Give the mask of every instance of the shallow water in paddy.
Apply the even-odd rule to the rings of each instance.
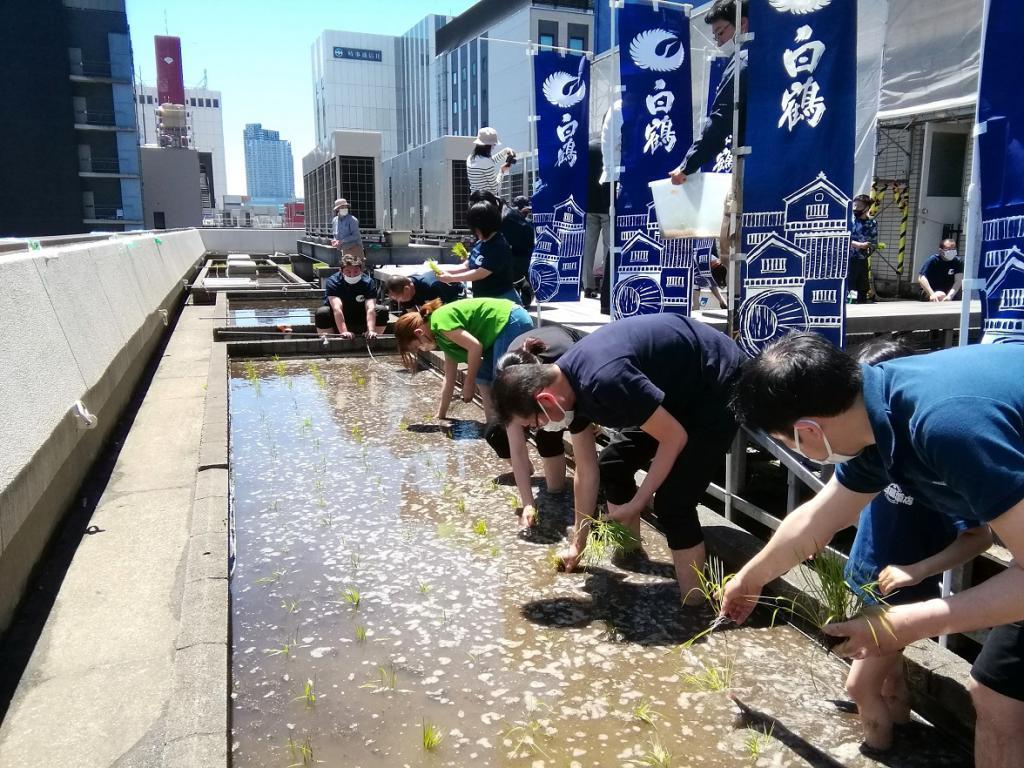
[[[242,327],[265,326],[275,326],[279,324],[300,325],[309,325],[313,323],[313,315],[321,303],[316,301],[298,301],[286,299],[284,300],[243,302],[231,300],[228,313],[229,325]]]
[[[806,760],[774,738],[755,761],[745,746],[753,733],[734,724],[734,708],[724,692],[703,691],[685,676],[733,666],[732,690],[748,704],[775,717],[841,765],[875,765],[860,754],[857,718],[838,712],[831,700],[843,698],[844,667],[789,627],[733,629],[716,633],[687,652],[678,647],[708,625],[709,613],[682,609],[662,536],[647,531],[644,541],[652,560],[639,574],[606,566],[584,574],[555,573],[547,558],[570,515],[570,500],[540,494],[548,544],[517,539],[513,488],[494,481],[509,470],[481,439],[476,406],[454,404],[451,414],[465,418],[446,431],[431,421],[440,384],[431,374],[400,374],[395,360],[332,359],[231,364],[231,460],[237,556],[232,583],[232,750],[234,766],[302,766],[304,746],[309,766],[638,766],[656,742],[667,748],[675,766],[807,765]],[[887,765],[967,765],[962,755],[922,724]],[[444,738],[432,753],[423,748],[423,724],[436,727]],[[642,702],[649,702],[653,727],[635,717]],[[302,697],[311,679],[314,705]]]

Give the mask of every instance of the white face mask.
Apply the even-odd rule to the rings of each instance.
[[[948,261],[952,260],[958,256],[958,249],[953,249],[951,250],[944,250],[940,251],[940,254],[943,259]]]
[[[358,284],[362,279],[362,274],[356,276],[342,275],[345,282],[351,285]]]
[[[568,429],[574,418],[574,412],[572,409],[566,410],[559,407],[563,414],[561,419],[557,421],[552,418],[541,401],[537,401],[538,405],[548,420],[546,424],[540,427],[541,430],[549,432],[556,432]]]
[[[736,46],[735,37],[719,46],[718,49],[719,54],[726,57],[733,57],[736,52]]]
[[[815,459],[806,455],[801,448],[799,431],[794,424],[794,433],[795,451],[805,458],[819,464],[831,464],[836,465],[843,464],[856,458],[856,455],[847,455],[834,452],[828,439],[819,423],[808,419],[804,419],[796,424],[802,423],[814,425],[821,431],[822,438],[827,454],[824,459]]]
[[[349,209],[347,208],[340,208],[336,210],[339,217],[343,217],[349,214]]]

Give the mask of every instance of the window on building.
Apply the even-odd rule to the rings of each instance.
[[[452,104],[453,108],[453,114],[456,115],[459,113],[458,105],[458,101],[454,100],[453,100]]]
[[[154,103],[154,99],[152,95],[148,95],[146,98],[148,104],[152,104]]]
[[[585,51],[585,42],[583,38],[579,37],[571,36],[569,38],[569,42],[568,46],[571,50],[581,52]]]
[[[555,43],[554,36],[548,33],[541,33],[539,36],[539,45],[541,48],[545,48],[549,49],[553,47]]]
[[[458,72],[453,70],[452,75],[452,82],[453,86],[458,84]]]
[[[213,108],[219,108],[219,100],[217,99],[213,99]]]
[[[189,100],[190,106],[194,107],[197,106],[195,98],[190,98]]]
[[[477,95],[478,94],[474,93],[471,96],[471,103],[474,108],[477,106]]]
[[[474,78],[477,74],[477,65],[475,61],[471,63],[471,74]]]
[[[211,100],[207,98],[206,100],[205,98],[205,105],[208,109],[209,108],[213,105],[212,104]]]

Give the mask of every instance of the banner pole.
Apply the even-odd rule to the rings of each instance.
[[[745,41],[745,36],[742,32],[742,3],[736,3],[736,12],[734,37],[736,44],[734,52],[733,133],[733,203],[730,215],[730,229],[728,236],[730,262],[727,274],[728,292],[727,331],[730,338],[737,339],[738,335],[737,320],[737,309],[740,291],[739,273],[743,262],[741,225],[743,204],[743,182],[745,147],[738,145],[741,134],[740,100],[741,86],[740,80],[742,73],[741,61],[742,45]],[[732,245],[735,232],[735,249]]]
[[[610,143],[610,158],[602,158],[609,171],[609,229],[611,236],[609,245],[609,274],[605,274],[604,279],[608,286],[608,310],[610,319],[614,320],[614,300],[617,277],[618,233],[616,214],[616,200],[619,176],[618,165],[619,160],[616,149],[621,136],[621,127],[616,131],[615,105],[617,98],[621,98],[620,83],[620,65],[619,58],[621,52],[618,45],[617,14],[619,0],[608,0],[611,13],[610,20],[610,41],[614,52],[611,97],[611,101],[608,117],[611,123],[612,135]]]
[[[523,191],[532,199],[535,184],[530,167],[536,145],[535,138],[535,127],[540,115],[533,115],[528,121],[528,157],[524,169],[524,183],[527,188]],[[531,108],[536,112],[535,56],[538,50],[531,41],[526,50],[526,54],[529,61],[529,69],[528,76],[531,87]],[[542,324],[541,301],[535,296],[536,327],[540,328]],[[533,162],[534,170],[540,166],[535,162]],[[530,278],[528,269],[527,280]]]

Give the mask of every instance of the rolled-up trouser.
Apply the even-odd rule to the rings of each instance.
[[[564,455],[563,431],[552,432],[543,430],[536,430],[534,437],[537,450],[541,458],[551,458]],[[511,451],[506,427],[499,424],[489,424],[485,431],[485,440],[500,458],[507,460],[511,459]],[[524,428],[524,437],[530,437],[531,430]]]
[[[361,304],[351,305],[343,303],[343,312],[348,332],[363,333],[367,331],[365,306]],[[336,332],[341,332],[337,328],[333,310],[328,304],[317,309],[314,319],[316,328],[322,330],[328,330]],[[377,306],[375,312],[376,327],[385,327],[389,321],[389,313],[386,307]]]
[[[689,549],[702,543],[704,539],[696,508],[707,487],[722,466],[736,432],[736,424],[724,423],[718,428],[689,431],[687,443],[665,480],[655,492],[653,506],[654,513],[671,550]],[[637,489],[634,476],[638,470],[648,470],[658,448],[658,441],[638,428],[626,428],[601,452],[599,458],[601,484],[608,502],[617,505],[625,504],[633,498]]]

